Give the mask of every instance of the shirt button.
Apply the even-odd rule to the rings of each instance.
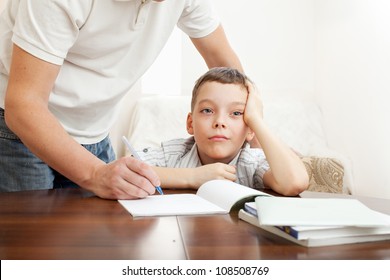
[[[144,153],[147,153],[148,151],[147,147],[146,149],[145,147],[143,150]]]

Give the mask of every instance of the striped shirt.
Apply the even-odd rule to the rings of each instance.
[[[193,137],[185,139],[175,139],[161,143],[161,147],[155,148],[146,148],[138,152],[142,160],[153,166],[175,168],[194,168],[202,166],[197,150],[197,146]],[[254,188],[264,188],[263,181],[264,173],[270,168],[262,149],[256,149],[250,148],[248,142],[228,165],[236,165],[237,177],[236,183]]]

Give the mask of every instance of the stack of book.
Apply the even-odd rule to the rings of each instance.
[[[308,247],[312,247],[336,245],[377,241],[386,240],[390,240],[390,216],[376,211],[372,210],[356,199],[326,198],[298,198],[276,197],[257,197],[254,202],[246,202],[244,208],[239,211],[239,218],[260,228],[291,241],[297,244]]]

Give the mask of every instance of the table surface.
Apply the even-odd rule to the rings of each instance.
[[[112,260],[127,259],[216,259],[220,260],[229,259],[285,259],[289,260],[300,259],[390,259],[390,241],[311,248],[302,247],[269,233],[238,219],[238,211],[234,210],[229,215],[181,216],[142,218],[134,219],[117,201],[101,199],[82,189],[58,189],[7,193],[0,193],[0,259],[43,259],[70,260],[85,259],[108,259]],[[389,209],[390,205],[389,200],[383,200],[381,207]]]

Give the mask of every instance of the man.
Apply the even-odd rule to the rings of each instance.
[[[154,61],[169,37],[175,25],[179,26],[190,38],[209,68],[217,66],[228,66],[243,70],[239,60],[229,45],[221,25],[208,0],[173,0],[163,1],[141,0],[86,0],[82,1],[62,0],[14,0],[9,2],[0,20],[0,161],[1,192],[33,189],[45,189],[76,185],[91,191],[100,197],[111,199],[124,199],[141,198],[154,193],[161,181],[151,167],[131,157],[115,160],[108,137],[108,132],[115,119],[121,99]]]

